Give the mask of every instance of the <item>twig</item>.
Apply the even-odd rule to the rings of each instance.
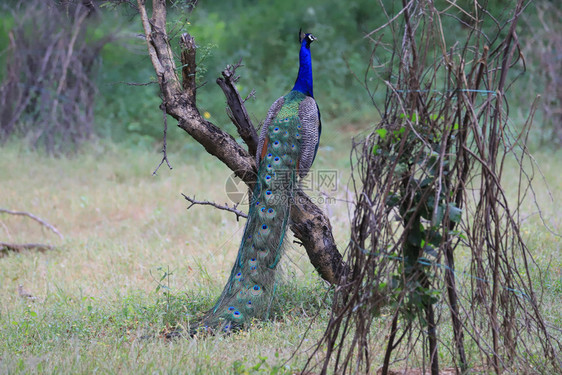
[[[0,213],[6,213],[11,215],[26,216],[38,222],[42,225],[46,227],[55,233],[62,239],[64,239],[64,237],[55,227],[38,217],[30,213],[21,211],[13,211],[1,208],[0,209]]]
[[[246,97],[243,101],[244,103],[251,98],[254,98],[255,99],[256,90],[254,89],[251,90],[251,91]]]
[[[163,155],[162,159],[159,164],[153,172],[152,175],[155,176],[157,172],[160,167],[164,162],[165,161],[170,170],[173,169],[169,162],[168,158],[167,157],[167,116],[166,109],[164,101],[161,105],[161,108],[163,112],[164,129],[163,132],[163,146],[162,151]]]
[[[184,198],[192,204],[188,207],[189,210],[192,206],[197,205],[209,205],[214,207],[218,209],[228,211],[234,213],[238,222],[239,218],[240,217],[247,218],[247,214],[237,209],[237,204],[233,207],[229,207],[227,203],[224,204],[226,205],[220,205],[214,202],[206,201],[199,201],[189,197],[182,193],[181,193]]]
[[[368,38],[372,35],[378,33],[379,31],[384,29],[401,16],[407,9],[410,4],[409,2],[408,5],[404,6],[392,19],[390,19],[384,24],[380,26],[376,29],[371,31],[364,36],[364,38]]]

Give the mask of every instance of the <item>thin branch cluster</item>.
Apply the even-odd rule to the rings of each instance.
[[[89,41],[86,35],[91,7],[79,5],[72,7],[59,6],[48,1],[30,0],[20,4],[23,16],[14,16],[14,26],[9,33],[9,47],[7,51],[6,72],[0,90],[0,142],[6,142],[11,135],[25,135],[33,148],[41,147],[51,154],[73,151],[93,133],[94,100],[97,90],[93,77],[96,71],[99,52],[113,37],[108,36],[95,41]]]
[[[388,11],[388,24],[367,35],[375,47],[363,84],[371,96],[377,87],[386,89],[386,99],[380,110],[381,120],[367,138],[355,141],[353,171],[355,202],[348,255],[353,277],[341,283],[336,290],[332,314],[327,329],[306,367],[320,366],[322,373],[370,373],[375,365],[381,375],[409,369],[436,374],[446,365],[463,372],[473,367],[497,373],[557,373],[562,371],[560,333],[546,321],[541,310],[540,292],[531,278],[537,273],[532,256],[520,233],[519,206],[529,190],[532,173],[523,166],[529,157],[525,144],[531,120],[517,133],[509,123],[509,68],[522,64],[515,28],[526,3],[520,0],[514,4],[508,21],[503,24],[491,18],[479,1],[475,9],[464,9],[465,40],[449,42],[440,20],[459,5],[453,1],[445,9],[436,9],[433,1],[403,1],[403,9],[394,16]],[[509,198],[501,179],[508,159],[516,160],[521,170],[514,198]],[[316,358],[319,350],[327,352],[319,363]]]

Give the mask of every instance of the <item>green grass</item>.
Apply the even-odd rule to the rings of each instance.
[[[244,223],[229,213],[199,206],[186,210],[188,204],[179,193],[223,203],[228,200],[223,185],[231,172],[214,158],[196,150],[177,150],[169,155],[174,169],[161,168],[157,176],[151,175],[161,156],[154,150],[120,149],[116,146],[100,143],[71,158],[50,158],[17,145],[3,148],[0,160],[0,207],[31,212],[52,224],[65,236],[64,241],[29,218],[0,215],[0,240],[13,243],[46,243],[57,248],[43,253],[28,251],[0,258],[0,373],[59,372],[67,373],[114,372],[151,372],[157,369],[174,372],[231,373],[237,360],[237,369],[261,363],[258,356],[267,357],[271,366],[279,365],[292,354],[302,337],[317,306],[324,305],[325,287],[309,263],[303,249],[293,244],[288,250],[285,265],[286,283],[279,291],[273,322],[261,324],[247,333],[198,341],[180,340],[170,343],[158,336],[167,326],[210,307],[220,293],[235,258]],[[325,165],[340,146],[334,144],[318,162]],[[37,298],[33,300],[20,297],[17,290],[20,284]],[[313,336],[318,336],[324,323],[316,323]],[[339,222],[343,222],[347,211],[342,204]],[[303,354],[291,362],[303,364]]]
[[[223,286],[235,257],[244,222],[236,222],[234,215],[205,207],[194,207],[186,211],[187,204],[179,193],[220,202],[227,201],[223,183],[231,171],[196,147],[171,151],[172,172],[162,167],[156,177],[150,174],[161,158],[155,150],[121,149],[111,144],[97,143],[72,158],[50,158],[36,152],[28,152],[18,144],[2,147],[0,162],[0,207],[31,212],[55,225],[65,236],[64,241],[27,218],[0,215],[0,241],[19,243],[38,242],[54,245],[56,249],[44,252],[25,251],[0,258],[0,373],[276,373],[289,373],[302,367],[313,343],[323,332],[327,319],[326,288],[308,261],[304,250],[293,244],[288,250],[285,265],[284,285],[279,291],[272,321],[258,324],[248,331],[229,336],[167,341],[160,335],[170,326],[211,306]],[[525,218],[523,231],[540,266],[545,268],[543,308],[548,319],[558,327],[562,326],[561,240],[544,228],[530,200],[523,208]],[[562,214],[559,203],[562,198],[562,176],[559,172],[562,153],[537,155],[553,195],[551,202],[543,180],[537,180],[536,191],[545,219],[554,230],[560,232]],[[327,125],[316,166],[320,169],[335,166],[341,174],[337,198],[348,198],[344,186],[349,175],[349,137],[361,129],[338,130]],[[344,250],[349,226],[347,208],[343,202],[324,207],[330,214],[340,249]],[[17,291],[20,284],[37,299],[20,297]],[[298,348],[310,323],[311,328],[302,347]],[[513,167],[506,178],[514,178],[517,171]],[[310,319],[321,306],[319,320]]]

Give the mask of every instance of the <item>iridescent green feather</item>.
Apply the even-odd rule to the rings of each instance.
[[[298,91],[292,91],[284,97],[284,103],[267,130],[267,150],[264,157],[260,162],[258,170],[258,181],[254,190],[247,221],[236,262],[221,296],[213,308],[203,318],[199,326],[227,330],[242,326],[253,318],[267,319],[276,284],[276,271],[283,252],[283,242],[289,219],[290,206],[297,175],[296,169],[301,150],[301,121],[299,117],[299,105],[306,96]]]

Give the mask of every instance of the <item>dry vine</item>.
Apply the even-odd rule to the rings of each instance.
[[[368,373],[378,366],[381,374],[390,374],[394,369],[421,368],[422,373],[439,374],[443,359],[459,373],[475,368],[498,373],[552,373],[562,371],[560,331],[548,325],[541,313],[540,300],[530,275],[537,273],[529,250],[522,239],[519,228],[519,207],[529,188],[530,180],[523,165],[528,153],[525,144],[532,117],[518,133],[510,126],[507,94],[513,75],[507,74],[514,65],[523,66],[515,27],[528,2],[517,0],[506,22],[493,19],[481,2],[475,0],[473,9],[464,10],[452,0],[444,9],[437,9],[433,0],[403,1],[403,9],[393,16],[380,4],[388,18],[388,25],[368,34],[375,45],[372,60],[364,81],[365,88],[372,94],[371,82],[382,82],[386,87],[386,97],[380,121],[369,136],[354,145],[355,158],[353,180],[356,198],[352,221],[349,261],[354,279],[336,287],[333,311],[326,331],[306,367],[321,366],[321,373]],[[463,11],[462,22],[467,29],[465,41],[449,41],[441,23],[442,16],[456,17],[450,10]],[[512,156],[521,168],[515,199],[508,197],[501,181],[505,163]],[[313,363],[319,351],[327,352],[320,363]],[[462,258],[460,251],[471,254]],[[388,29],[392,35],[381,36]]]

